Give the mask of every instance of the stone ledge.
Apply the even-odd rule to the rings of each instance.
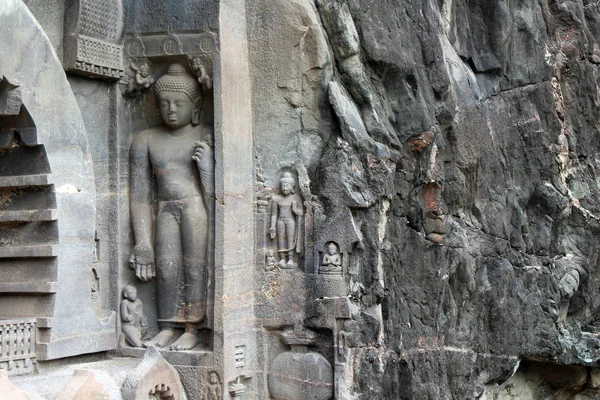
[[[212,367],[214,364],[214,352],[207,350],[177,351],[161,350],[159,352],[166,361],[172,365],[177,366],[193,366]],[[146,351],[146,348],[138,348],[120,347],[108,353],[112,356],[121,357],[143,358]]]

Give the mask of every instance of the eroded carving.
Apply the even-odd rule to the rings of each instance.
[[[446,218],[442,209],[441,188],[437,182],[433,181],[426,184],[423,193],[423,198],[425,206],[425,216],[423,224],[427,240],[439,245],[443,242],[446,232]]]
[[[269,272],[276,270],[279,272],[280,268],[275,257],[274,256],[274,252],[271,250],[267,250],[266,259],[266,264],[265,269],[268,273]]]
[[[146,56],[146,50],[145,45],[141,38],[137,37],[131,37],[126,40],[124,45],[127,56],[133,58],[142,57]]]
[[[174,367],[167,362],[154,347],[149,347],[146,352],[140,364],[132,371],[127,376],[121,388],[122,399],[145,400],[182,400],[187,398],[182,384],[178,374]]]
[[[210,55],[218,50],[218,44],[217,35],[212,32],[205,32],[200,34],[197,45],[198,49],[201,53]]]
[[[121,314],[123,338],[125,342],[120,344],[127,344],[134,347],[143,347],[142,339],[146,336],[148,329],[148,323],[146,318],[143,313],[143,303],[137,296],[137,290],[134,286],[128,285],[123,290],[123,298],[121,305]]]
[[[355,332],[358,331],[358,323],[354,320],[350,319],[346,319],[343,323],[343,328],[338,334],[338,343],[337,345],[338,355],[341,361],[345,361],[347,357],[346,354],[348,348],[353,346],[356,336]]]
[[[203,97],[196,80],[182,64],[173,64],[155,84],[160,113],[165,126],[149,129],[138,134],[132,142],[130,155],[131,173],[131,187],[130,208],[135,240],[135,245],[130,258],[130,263],[140,281],[148,281],[157,276],[158,321],[160,332],[147,344],[161,348],[169,346],[173,350],[185,350],[194,348],[199,342],[198,335],[199,324],[205,319],[206,314],[208,237],[212,215],[214,194],[214,167],[211,128],[200,124],[200,114]],[[156,182],[158,203],[156,219],[153,215],[152,188]],[[152,220],[156,220],[155,229],[155,239],[152,238]]]
[[[159,384],[154,387],[150,392],[148,396],[148,400],[173,400],[175,399],[172,392],[171,388],[167,385],[163,384]]]
[[[181,41],[177,35],[170,33],[164,39],[161,46],[162,52],[166,55],[183,54],[183,47]]]
[[[220,379],[218,373],[215,371],[211,371],[209,374],[207,383],[205,387],[204,394],[204,400],[222,400],[222,389]]]
[[[4,77],[0,76],[0,115],[18,115],[21,110],[22,102],[22,97],[21,90],[20,86],[11,83]]]
[[[212,79],[203,60],[199,57],[192,58],[192,68],[198,77],[198,83],[204,88],[208,90],[212,88],[212,83],[213,85]]]
[[[245,366],[245,353],[246,345],[235,346],[235,365],[237,372],[237,376],[235,380],[229,383],[228,391],[232,398],[236,398],[241,397],[246,390],[246,386],[243,381],[244,377],[243,370]]]
[[[291,347],[291,351],[281,353],[272,361],[268,377],[268,385],[270,393],[273,399],[305,399],[328,400],[333,396],[333,370],[328,360],[319,353],[308,351],[307,347],[314,344],[315,333],[304,328],[297,324],[293,329],[286,330],[282,335],[285,342]]]
[[[304,208],[302,199],[296,192],[296,180],[293,174],[289,171],[284,171],[281,175],[279,182],[281,194],[274,196],[272,200],[271,211],[271,222],[269,232],[271,239],[276,239],[279,256],[279,266],[282,268],[292,269],[298,267],[298,259],[303,251],[303,224]]]
[[[342,261],[338,245],[334,242],[329,242],[326,249],[319,272],[324,275],[342,275]]]

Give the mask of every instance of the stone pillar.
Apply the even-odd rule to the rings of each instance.
[[[223,379],[225,399],[230,395],[227,386],[241,376],[245,376],[243,382],[247,382],[248,372],[252,370],[253,358],[248,355],[256,354],[255,346],[253,278],[254,270],[254,195],[253,190],[254,174],[251,93],[251,85],[247,52],[245,0],[221,0],[220,5],[219,27],[220,37],[220,56],[215,69],[215,100],[216,194],[217,200],[216,213],[215,330],[215,359],[222,362]],[[243,366],[239,363],[240,353],[243,360]]]

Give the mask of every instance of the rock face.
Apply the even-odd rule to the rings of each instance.
[[[353,371],[345,380],[336,374],[336,397],[344,398],[478,398],[495,385],[503,382],[517,369],[519,358],[533,358],[588,367],[595,365],[599,356],[589,345],[596,343],[598,296],[597,282],[598,216],[598,112],[599,8],[595,3],[470,1],[388,1],[325,0],[314,2],[323,27],[303,26],[313,35],[324,35],[331,57],[321,81],[309,86],[318,107],[309,101],[289,106],[289,112],[309,107],[300,115],[314,115],[330,109],[334,123],[300,131],[312,153],[321,151],[320,156],[302,157],[309,172],[311,191],[322,201],[326,217],[349,209],[360,232],[361,242],[352,254],[347,280],[356,332],[347,332]],[[292,119],[282,109],[287,94],[269,95],[269,105],[259,101],[269,90],[261,81],[267,71],[259,60],[265,50],[261,38],[272,36],[280,26],[273,14],[272,25],[251,24],[250,54],[260,86],[254,88],[256,126],[278,119],[275,129],[256,129],[257,142],[282,140],[281,127]],[[261,21],[274,13],[251,6],[249,18]],[[265,169],[269,169],[268,150],[259,145],[257,153]],[[274,71],[278,71],[281,52],[274,56]],[[568,389],[581,392],[586,383]],[[298,2],[311,11],[310,2]]]
[[[9,341],[27,346],[27,353],[0,362],[20,374],[31,373],[43,360],[116,349],[117,332],[124,332],[118,354],[141,357],[147,335],[161,351],[149,351],[161,368],[155,378],[147,358],[122,391],[124,399],[141,397],[207,399],[252,398],[377,399],[596,398],[600,389],[600,274],[598,267],[600,220],[600,6],[596,1],[392,0],[76,0],[24,0],[40,26],[18,0],[0,0],[0,83],[0,132],[19,131],[0,143],[0,178],[24,190],[7,177],[21,148],[44,150],[55,180],[41,185],[55,201],[43,221],[11,221],[10,216],[30,217],[7,198],[0,206],[0,249],[6,249],[0,270],[0,326],[20,327]],[[27,266],[50,264],[52,275],[19,270],[28,253],[11,253],[18,233],[37,225],[50,227],[31,236],[59,248]],[[16,128],[2,123],[23,114],[36,125]],[[182,126],[174,109],[188,104]],[[188,217],[202,204],[206,217]],[[83,309],[80,327],[70,318]],[[160,89],[168,74],[179,77]],[[66,178],[77,167],[76,185]],[[102,45],[83,52],[89,42]]]

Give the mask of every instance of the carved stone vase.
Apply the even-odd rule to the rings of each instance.
[[[303,400],[330,400],[333,395],[333,370],[327,359],[318,353],[308,351],[306,338],[290,337],[284,335],[284,339],[291,347],[291,351],[283,352],[276,357],[271,364],[268,379],[269,390],[272,398],[276,400],[290,399]]]

